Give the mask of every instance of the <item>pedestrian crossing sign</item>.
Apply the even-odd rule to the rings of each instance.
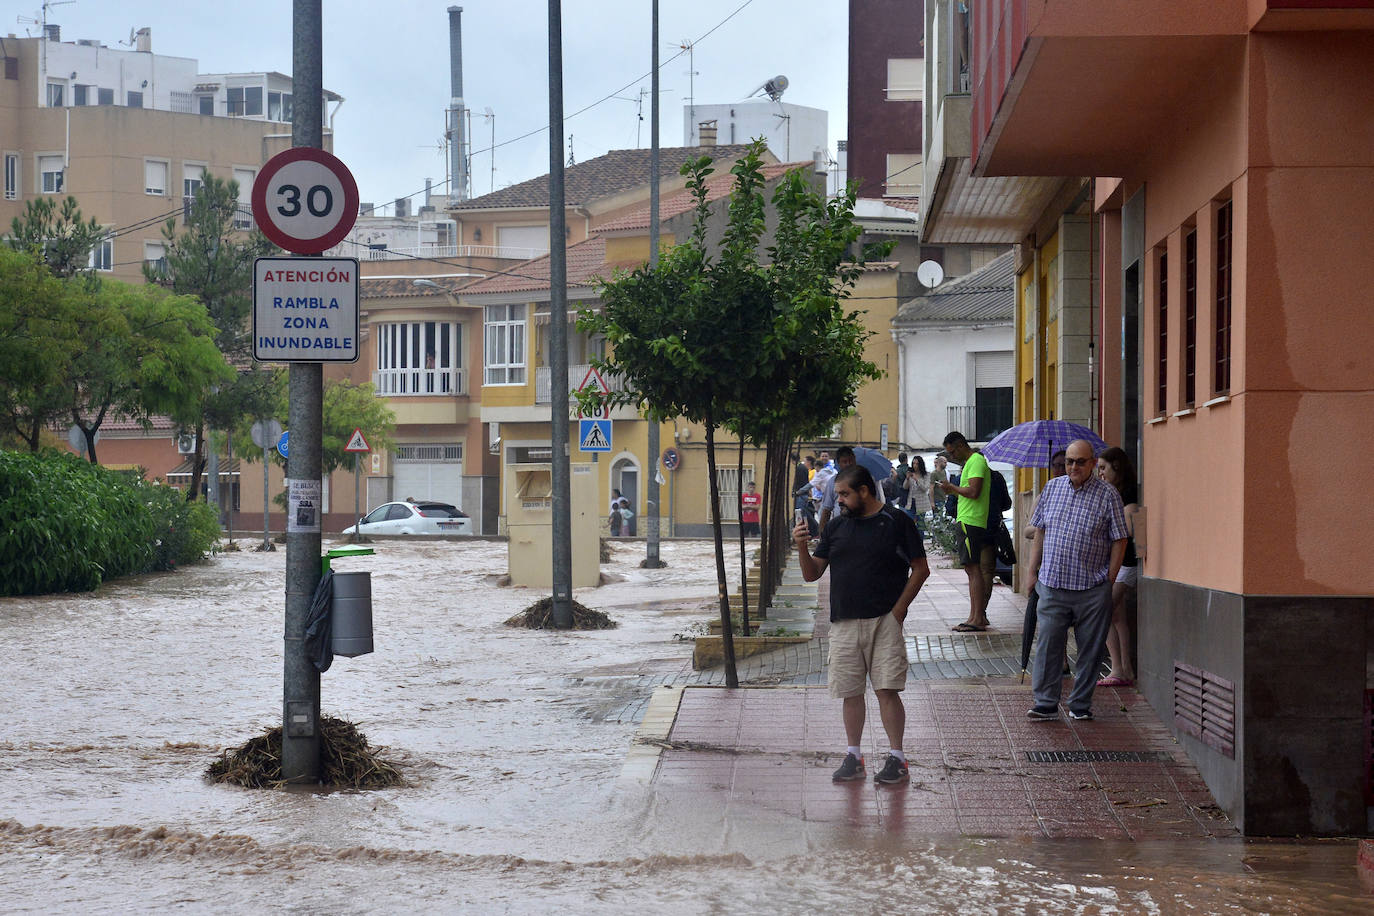
[[[579,449],[585,452],[604,452],[609,453],[612,449],[612,421],[608,419],[580,419],[579,424]]]

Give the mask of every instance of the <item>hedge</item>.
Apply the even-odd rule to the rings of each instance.
[[[33,454],[0,450],[0,596],[91,590],[110,578],[167,569],[198,561],[218,548],[219,527],[216,511],[202,502],[188,503],[180,490],[145,482],[139,477],[94,465],[73,455],[50,451]]]

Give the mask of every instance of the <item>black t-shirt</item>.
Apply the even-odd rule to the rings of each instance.
[[[913,521],[902,512],[885,504],[877,514],[861,519],[842,514],[832,519],[824,530],[814,553],[816,557],[828,560],[831,578],[830,597],[830,620],[876,618],[891,611],[908,580],[911,560],[925,557],[922,540]]]

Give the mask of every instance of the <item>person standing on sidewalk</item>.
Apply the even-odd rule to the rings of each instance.
[[[762,496],[756,490],[755,482],[751,480],[747,484],[747,491],[741,495],[741,519],[742,533],[744,537],[760,537],[760,511]]]
[[[898,509],[881,503],[871,473],[861,466],[849,466],[835,477],[836,500],[841,513],[823,529],[813,557],[809,549],[809,529],[803,519],[792,530],[804,580],[816,581],[831,568],[828,685],[831,698],[842,699],[842,717],[848,744],[844,760],[832,776],[836,782],[863,778],[865,769],[861,744],[866,715],[865,680],[871,681],[890,748],[882,770],[874,775],[877,783],[894,784],[908,779],[908,767],[902,748],[906,714],[900,697],[909,669],[902,628],[909,606],[930,574],[921,538],[912,521]]]
[[[943,445],[952,460],[961,464],[959,483],[945,482],[939,485],[943,493],[957,496],[956,520],[958,559],[968,578],[970,611],[968,619],[952,628],[955,632],[981,632],[988,629],[989,621],[986,615],[996,566],[995,541],[989,524],[992,487],[988,463],[981,454],[973,450],[962,433],[951,430],[943,440]]]
[[[1067,476],[1050,480],[1044,488],[1030,523],[1035,529],[1028,569],[1029,579],[1038,596],[1037,619],[1040,636],[1032,671],[1033,705],[1026,717],[1038,721],[1057,720],[1068,627],[1073,626],[1079,648],[1073,688],[1068,701],[1069,719],[1081,721],[1093,719],[1091,703],[1111,621],[1111,588],[1123,562],[1128,534],[1121,497],[1115,488],[1096,476],[1092,444],[1078,439],[1069,445],[1066,455]]]

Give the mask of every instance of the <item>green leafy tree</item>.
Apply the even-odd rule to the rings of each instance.
[[[340,468],[355,469],[365,456],[343,450],[355,429],[360,429],[374,451],[394,448],[395,415],[383,399],[377,397],[371,383],[355,384],[347,380],[336,380],[325,383],[322,395],[322,471],[327,474]],[[288,413],[288,387],[286,370],[280,368],[270,373],[271,382],[267,390],[271,405],[269,410],[261,415],[244,417],[234,428],[234,450],[241,455],[258,455],[262,450],[251,439],[251,425],[259,419],[276,419],[285,426]],[[275,450],[269,450],[273,459],[284,466],[284,461]]]
[[[84,434],[91,463],[97,463],[95,436],[111,412],[146,421],[154,414],[177,416],[189,414],[207,388],[229,381],[234,374],[213,342],[214,330],[203,307],[191,297],[174,295],[156,287],[105,281],[88,298],[67,380],[71,418]]]
[[[94,218],[84,219],[75,197],[67,196],[59,206],[53,197],[41,197],[28,201],[23,215],[12,220],[10,236],[7,241],[11,248],[29,253],[44,261],[52,272],[59,277],[71,277],[90,270],[90,254],[95,245],[107,234]]]
[[[165,267],[144,264],[145,278],[177,293],[192,296],[203,305],[215,330],[214,341],[229,363],[242,371],[227,382],[207,388],[200,393],[200,405],[174,418],[196,433],[188,500],[197,498],[206,461],[204,444],[207,424],[212,428],[230,428],[251,408],[263,390],[263,378],[251,369],[251,331],[248,320],[252,301],[252,270],[254,260],[276,250],[258,230],[246,234],[234,227],[239,191],[237,182],[207,174],[187,213],[184,226],[178,229],[175,219],[168,221],[161,232],[167,244]]]
[[[721,530],[714,432],[724,424],[756,442],[782,441],[789,421],[810,428],[833,422],[852,405],[862,382],[881,373],[863,357],[864,330],[857,314],[841,307],[861,267],[844,265],[843,254],[859,235],[852,221],[852,193],[831,204],[799,183],[784,182],[773,201],[782,223],[766,264],[758,248],[766,226],[760,142],[732,168],[734,185],[719,253],[713,258],[705,243],[711,210],[705,184],[712,171],[708,157],[689,162],[681,169],[696,203],[692,236],[662,256],[656,268],[642,267],[602,285],[602,309],[582,311],[578,326],[605,336],[610,353],[597,367],[622,377],[624,390],[608,396],[607,401],[639,405],[653,422],[681,416],[704,425],[727,685],[737,686]],[[596,395],[582,394],[589,407]]]
[[[79,289],[57,278],[40,258],[30,253],[0,248],[0,442],[19,444],[37,452],[42,432],[66,416],[69,404],[67,380],[82,311],[79,304]]]

